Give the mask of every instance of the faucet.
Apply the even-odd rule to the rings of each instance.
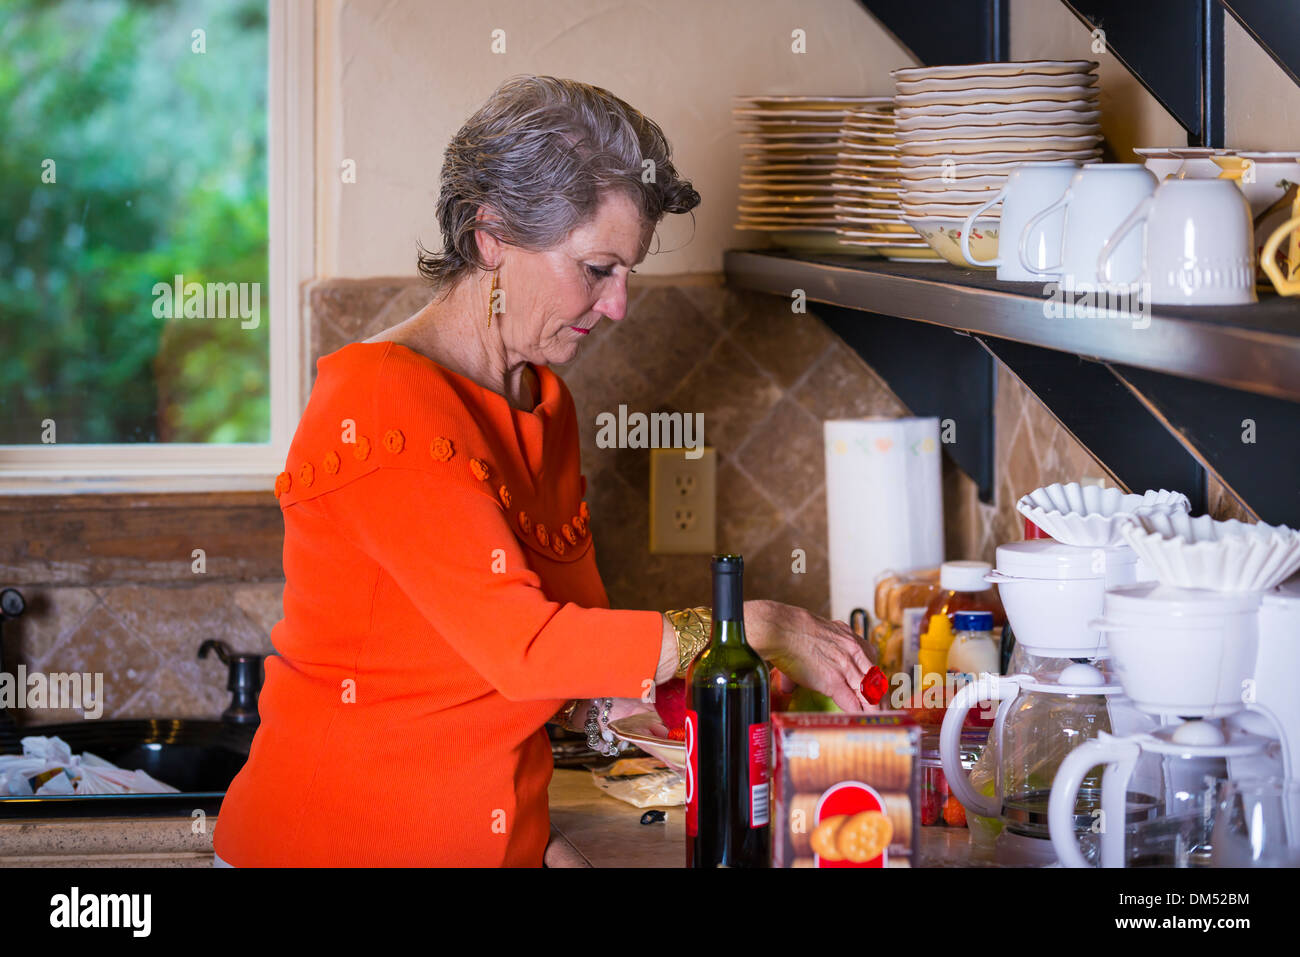
[[[263,682],[263,655],[233,653],[225,643],[219,640],[209,639],[203,642],[198,651],[199,659],[206,658],[209,651],[214,651],[221,662],[229,667],[228,690],[233,691],[232,702],[222,714],[222,720],[233,724],[254,725],[261,722],[257,706],[259,692]]]

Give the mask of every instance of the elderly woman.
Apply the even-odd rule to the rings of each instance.
[[[284,619],[276,625],[260,703],[261,722],[247,763],[227,792],[214,838],[219,863],[234,865],[541,865],[549,834],[547,794],[553,761],[544,725],[554,717],[576,731],[593,722],[592,743],[603,746],[608,720],[651,707],[649,689],[681,674],[699,647],[683,614],[610,609],[595,562],[573,399],[550,365],[569,361],[598,322],[625,320],[628,279],[664,214],[692,211],[700,197],[675,171],[661,128],[608,91],[571,81],[529,76],[507,81],[455,136],[446,151],[438,210],[445,251],[421,257],[420,269],[440,295],[405,322],[320,359],[315,387],[275,488],[285,521]],[[867,708],[857,686],[871,661],[848,627],[779,603],[755,601],[744,606],[748,636],[756,651],[799,683],[827,693],[847,710]]]

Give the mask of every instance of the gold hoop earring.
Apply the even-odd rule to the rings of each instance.
[[[498,288],[498,271],[494,269],[491,288],[489,295],[487,326],[490,329],[494,306],[495,295]]]

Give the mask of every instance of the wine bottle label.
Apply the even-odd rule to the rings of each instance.
[[[767,826],[769,822],[770,778],[770,729],[768,723],[757,723],[749,726],[749,750],[750,824],[751,829]]]
[[[685,719],[685,740],[687,753],[686,768],[686,794],[687,804],[686,827],[688,837],[694,837],[698,831],[698,715],[694,710],[688,710]]]

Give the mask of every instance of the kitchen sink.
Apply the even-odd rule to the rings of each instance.
[[[58,736],[77,754],[88,751],[126,770],[143,770],[156,779],[179,789],[180,793],[27,797],[0,796],[0,818],[183,816],[199,810],[216,815],[227,788],[247,759],[256,726],[217,720],[170,719],[133,719],[125,720],[85,720],[60,724],[30,726],[0,734],[0,753],[21,753],[20,737],[30,735]]]

